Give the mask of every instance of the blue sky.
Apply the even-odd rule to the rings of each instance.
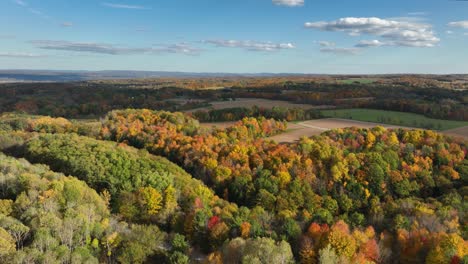
[[[468,1],[444,0],[342,0],[115,0],[82,0],[78,1],[48,0],[0,0],[0,69],[108,70],[136,70],[256,73],[261,72],[292,73],[468,73]]]

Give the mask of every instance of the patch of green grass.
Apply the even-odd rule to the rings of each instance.
[[[351,79],[338,80],[339,83],[344,84],[352,84],[356,83],[363,84],[370,84],[375,82],[376,81],[375,79],[359,78],[349,78]]]
[[[417,114],[393,111],[389,111],[369,109],[340,109],[338,110],[323,110],[321,112],[324,117],[350,119],[354,120],[378,123],[419,128],[429,129],[442,131],[465,126],[468,126],[468,122],[462,121],[442,120],[429,118],[422,115]]]

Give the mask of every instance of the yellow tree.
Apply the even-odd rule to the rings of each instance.
[[[147,216],[153,216],[157,214],[160,210],[162,207],[162,202],[163,198],[161,194],[155,189],[151,187],[143,187],[138,190],[138,200],[140,205],[144,211]]]

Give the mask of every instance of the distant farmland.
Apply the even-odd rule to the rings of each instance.
[[[295,108],[308,109],[317,108],[330,108],[330,106],[317,106],[305,104],[296,104],[286,101],[255,98],[236,98],[235,100],[227,101],[219,101],[209,102],[210,106],[196,109],[192,109],[186,112],[194,112],[200,110],[220,109],[235,108],[243,107],[246,108],[251,108],[256,105],[257,107],[270,109],[274,107]]]
[[[390,111],[367,109],[341,109],[337,110],[326,110],[320,111],[324,116],[330,118],[340,118],[361,121],[402,126],[437,130],[441,131],[468,126],[468,122],[462,121],[442,120],[429,118],[418,114]]]
[[[353,84],[357,83],[362,84],[371,84],[377,81],[379,79],[365,78],[351,78],[347,79],[338,80],[337,79],[338,83],[345,84]]]

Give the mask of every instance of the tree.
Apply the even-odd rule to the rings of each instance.
[[[300,263],[305,264],[315,264],[316,262],[317,254],[316,254],[312,239],[308,237],[304,236],[301,240],[299,253]]]
[[[12,200],[0,199],[0,214],[2,214],[7,216],[11,214],[13,210],[13,202]]]
[[[183,253],[179,251],[176,251],[170,254],[169,262],[172,264],[185,264],[189,263],[189,257]]]
[[[0,259],[1,261],[2,257],[6,255],[15,251],[16,249],[15,245],[15,241],[13,237],[4,229],[0,227]]]
[[[159,212],[162,207],[162,203],[163,199],[162,195],[155,189],[151,187],[143,187],[138,190],[138,201],[140,205],[140,206],[143,210],[144,214],[148,217],[154,216]]]
[[[176,233],[173,237],[171,241],[172,250],[182,252],[186,254],[190,247],[190,244],[186,241],[185,236],[178,233]]]
[[[159,252],[163,246],[166,236],[164,232],[160,231],[158,227],[153,225],[131,225],[128,233],[123,235],[121,238],[121,250],[119,251],[117,259],[122,263],[144,263],[148,257],[152,256]]]
[[[22,249],[24,239],[26,238],[30,230],[30,228],[24,225],[19,221],[12,217],[4,216],[5,215],[0,215],[0,227],[4,228],[11,236],[15,241],[16,242],[16,246],[18,249]]]
[[[333,264],[340,263],[340,257],[336,254],[335,250],[330,246],[332,245],[327,245],[327,246],[319,251],[319,263],[322,264]]]
[[[335,250],[338,256],[342,256],[349,259],[353,256],[357,249],[356,241],[350,234],[348,225],[342,221],[338,221],[337,223],[333,225],[327,237],[327,241],[330,246]]]

